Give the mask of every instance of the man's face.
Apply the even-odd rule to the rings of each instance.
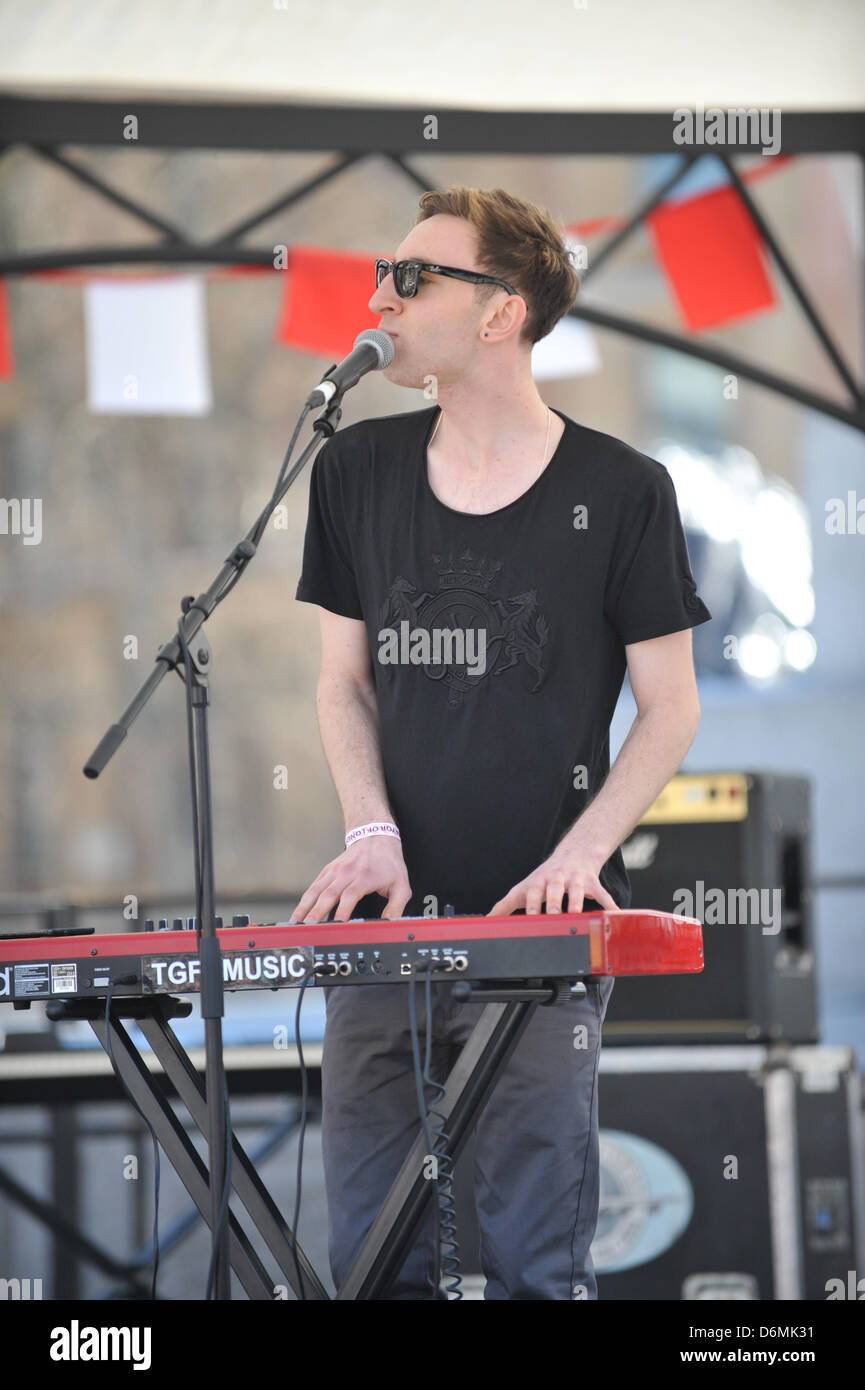
[[[480,347],[479,331],[483,320],[508,293],[502,288],[490,301],[482,302],[473,283],[422,271],[416,296],[404,300],[397,295],[392,274],[388,275],[369,300],[370,309],[381,316],[379,327],[394,337],[395,357],[383,374],[395,384],[423,389],[432,375],[439,387],[463,380],[476,369]],[[480,270],[476,258],[476,233],[469,221],[446,214],[437,214],[414,227],[395,251],[394,260],[415,259],[468,270]]]

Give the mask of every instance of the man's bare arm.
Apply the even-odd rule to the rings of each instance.
[[[488,915],[507,915],[523,907],[528,914],[539,913],[545,903],[547,913],[561,913],[564,895],[568,896],[568,911],[581,912],[585,897],[612,911],[617,903],[599,881],[601,870],[679,767],[697,731],[700,711],[693,666],[691,629],[626,646],[629,675],[638,713],[604,784],[547,860],[517,884],[493,906]]]
[[[678,769],[695,736],[701,714],[693,663],[691,629],[625,647],[631,686],[638,712],[602,788],[569,832],[569,837],[599,857],[602,864],[621,845]]]
[[[343,812],[346,830],[376,820],[395,820],[388,799],[381,755],[377,707],[364,622],[320,609],[321,665],[317,691],[317,712],[323,746]],[[388,899],[382,915],[389,918],[401,916],[411,892],[399,841],[393,836],[373,836],[361,838],[323,868],[298,903],[290,921],[322,922],[336,905],[336,920],[347,920],[360,898],[376,891]]]
[[[323,746],[343,812],[346,832],[355,826],[376,820],[394,819],[387,795],[380,748],[377,705],[371,671],[366,630],[363,621],[342,617],[320,608],[321,646],[321,665],[317,691],[317,713]]]

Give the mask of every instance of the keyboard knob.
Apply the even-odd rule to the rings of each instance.
[[[232,919],[232,927],[246,927],[250,925],[250,919],[249,915],[243,914],[235,914]]]
[[[173,930],[183,930],[185,925],[183,918],[174,918],[173,921]]]
[[[152,932],[154,929],[154,919],[146,919],[145,921],[144,930],[147,932]]]

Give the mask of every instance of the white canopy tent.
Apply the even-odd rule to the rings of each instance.
[[[783,153],[854,153],[865,167],[865,7],[857,0],[762,0],[732,0],[721,9],[708,0],[683,6],[670,0],[551,0],[441,1],[434,7],[398,0],[356,5],[346,0],[275,0],[252,7],[244,0],[153,0],[138,8],[120,0],[0,0],[0,148],[24,144],[148,225],[152,238],[136,248],[103,246],[0,254],[0,274],[111,263],[272,263],[272,248],[254,249],[246,239],[256,227],[365,157],[385,157],[421,189],[430,183],[411,167],[411,154],[678,154],[679,166],[594,253],[586,275],[593,275],[666,198],[701,154],[716,153],[844,388],[845,403],[719,347],[608,313],[580,297],[573,317],[713,363],[865,432],[865,392],[733,162],[740,154],[769,156],[761,112],[776,121]],[[66,151],[69,146],[131,147],[126,126],[132,118],[138,148],[331,152],[337,160],[205,243],[193,241],[172,221],[118,190]],[[712,139],[678,142],[676,113],[686,109],[723,118]]]
[[[865,7],[856,0],[728,0],[722,7],[708,0],[505,0],[438,0],[434,7],[411,0],[272,0],[252,6],[248,0],[149,0],[142,6],[119,0],[1,0],[0,86],[8,93],[36,96],[108,98],[115,95],[237,101],[273,101],[385,107],[422,102],[432,109],[630,112],[668,111],[678,106],[706,105],[776,107],[784,111],[862,111],[865,101]]]

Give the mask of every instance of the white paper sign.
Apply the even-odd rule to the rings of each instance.
[[[110,282],[97,280],[85,286],[85,314],[89,409],[95,413],[126,414],[204,415],[212,406],[207,345],[205,287],[198,277],[178,276],[150,281]]]
[[[531,357],[532,376],[536,380],[563,378],[591,374],[598,371],[601,365],[595,337],[588,325],[570,316],[566,316],[556,324],[551,332],[533,346]]]

